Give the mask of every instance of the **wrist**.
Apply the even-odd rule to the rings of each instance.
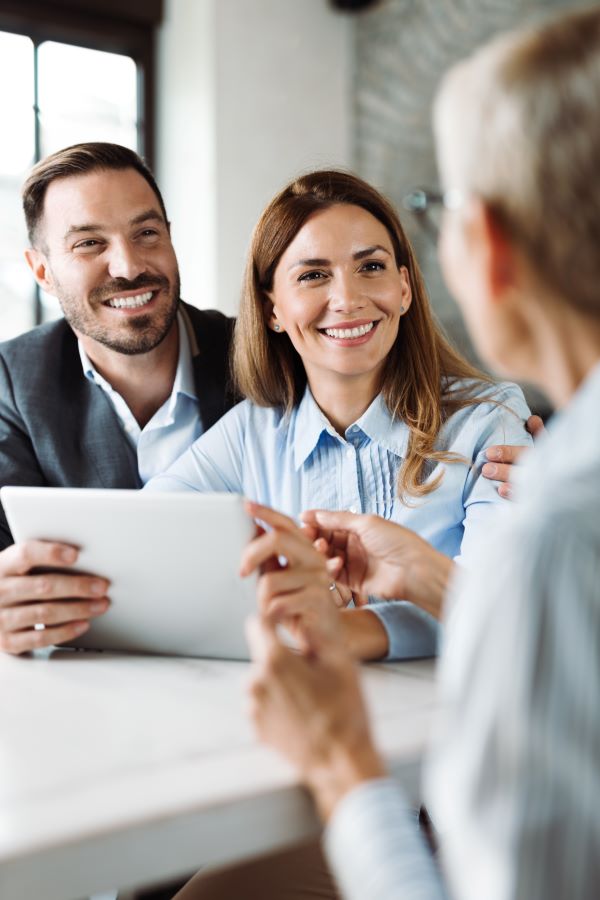
[[[444,600],[452,573],[455,565],[451,559],[430,546],[426,545],[422,552],[418,553],[406,572],[404,598],[423,609],[437,620],[441,618]]]
[[[313,795],[318,812],[323,821],[327,822],[343,797],[359,785],[370,780],[387,776],[385,767],[369,736],[365,735],[363,739],[353,744],[346,742],[333,747],[326,763],[315,767],[306,774],[306,781]]]
[[[385,628],[380,619],[366,607],[362,609],[347,609],[340,611],[341,632],[344,645],[353,658],[364,661],[381,659],[386,656],[389,650],[389,639]]]

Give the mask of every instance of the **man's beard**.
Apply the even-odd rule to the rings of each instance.
[[[165,276],[152,276],[143,273],[131,281],[121,278],[116,279],[90,291],[89,299],[93,303],[100,304],[108,298],[144,288],[159,288],[168,293],[170,302],[163,312],[154,311],[132,317],[122,316],[118,324],[111,328],[96,321],[93,310],[82,306],[80,301],[63,291],[59,283],[55,278],[56,295],[66,320],[75,331],[92,339],[116,352],[126,355],[134,355],[148,353],[160,344],[168,334],[176,317],[180,291],[180,279],[178,271],[172,284]]]

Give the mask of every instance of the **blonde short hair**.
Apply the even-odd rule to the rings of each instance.
[[[540,284],[585,315],[600,316],[600,174],[600,9],[594,8],[553,19],[543,25],[501,36],[450,70],[443,81],[436,100],[434,118],[440,168],[447,186],[481,198],[507,233],[522,250]]]

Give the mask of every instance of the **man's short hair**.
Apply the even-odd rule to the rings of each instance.
[[[158,199],[163,217],[168,221],[163,198],[152,173],[141,157],[134,151],[121,145],[105,142],[88,142],[70,146],[48,156],[35,165],[23,186],[22,195],[23,207],[29,239],[33,247],[38,239],[38,227],[43,215],[45,195],[48,187],[55,179],[86,174],[100,170],[122,170],[131,168],[138,172],[150,186]]]

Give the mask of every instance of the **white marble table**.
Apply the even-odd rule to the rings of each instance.
[[[12,658],[0,654],[0,896],[5,900],[69,900],[118,886],[124,887],[169,878],[209,863],[223,863],[288,844],[315,833],[318,825],[309,799],[286,764],[255,740],[245,714],[244,682],[249,666],[231,662],[56,651],[38,658]],[[391,767],[411,792],[416,793],[419,762],[435,706],[432,663],[424,661],[394,665],[381,664],[364,668],[364,678],[376,734]]]

